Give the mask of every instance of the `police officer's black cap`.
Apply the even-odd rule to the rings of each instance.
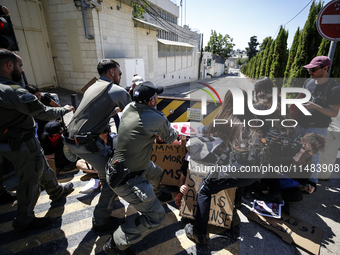
[[[51,135],[55,134],[59,133],[61,128],[62,128],[60,123],[58,122],[53,121],[48,123],[47,123],[44,128],[44,132],[43,135],[48,136],[53,136]]]
[[[157,95],[161,94],[163,91],[163,87],[161,86],[157,86],[153,83],[150,81],[146,81],[142,83],[141,83],[134,88],[133,93],[133,98],[136,102],[140,103],[144,103],[148,102],[154,98]]]

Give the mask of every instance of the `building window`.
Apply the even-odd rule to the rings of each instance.
[[[207,65],[208,67],[211,66],[211,59],[207,59]]]

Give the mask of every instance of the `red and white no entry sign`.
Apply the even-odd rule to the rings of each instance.
[[[328,40],[333,41],[340,41],[340,0],[336,0],[328,3],[320,12],[317,19],[317,29],[320,35]]]

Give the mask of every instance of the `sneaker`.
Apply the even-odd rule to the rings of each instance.
[[[106,254],[113,255],[132,255],[134,254],[129,248],[125,250],[119,250],[112,237],[113,236],[111,236],[105,244],[104,243],[103,249]]]
[[[208,237],[206,235],[200,234],[195,233],[194,226],[192,224],[188,223],[185,227],[185,232],[187,237],[192,241],[197,244],[203,245],[207,245],[208,239]]]
[[[73,183],[70,182],[68,183],[67,184],[63,186],[63,191],[60,197],[56,199],[52,200],[52,203],[57,202],[63,198],[67,196],[71,193],[72,193],[74,189],[73,188]]]
[[[0,204],[6,204],[14,202],[16,200],[16,196],[14,195],[9,194],[11,193],[5,192],[4,194],[0,196]]]
[[[16,225],[16,221],[14,219],[13,224],[13,228],[17,231],[35,230],[44,228],[51,223],[51,218],[49,217],[44,217],[40,218],[34,217],[34,218],[27,226],[23,227],[19,225]]]
[[[162,192],[162,194],[157,198],[162,202],[164,202],[172,200],[172,195],[173,194],[169,193]]]
[[[85,193],[90,192],[97,189],[101,187],[101,184],[99,179],[97,179],[91,178],[89,182],[78,192],[81,193]]]

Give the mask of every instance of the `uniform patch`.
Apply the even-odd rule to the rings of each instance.
[[[32,94],[28,93],[29,94],[24,94],[20,96],[19,97],[19,101],[22,103],[26,104],[30,112],[33,112],[38,111],[43,109],[43,105],[38,101],[37,97]]]
[[[32,94],[28,93],[29,94],[24,94],[20,96],[19,97],[19,101],[22,103],[29,103],[33,102],[37,100],[37,97]]]

